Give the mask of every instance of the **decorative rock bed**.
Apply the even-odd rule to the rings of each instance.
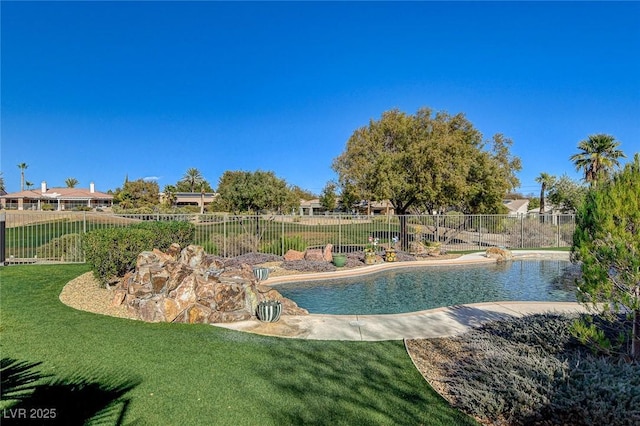
[[[282,315],[300,315],[309,314],[306,310],[297,306],[295,302],[285,298],[274,289],[258,284],[251,266],[244,264],[227,267],[222,259],[205,253],[203,247],[191,245],[182,250],[175,243],[166,253],[156,250],[143,252],[138,256],[135,270],[124,277],[116,287],[113,302],[114,307],[123,304],[138,319],[149,322],[212,323],[223,323],[246,320],[256,317],[256,311],[259,303],[265,301],[279,301],[282,305]]]

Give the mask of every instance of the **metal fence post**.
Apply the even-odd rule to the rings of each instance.
[[[478,250],[481,250],[482,248],[482,220],[483,216],[479,214],[478,219]]]
[[[226,257],[227,253],[227,224],[228,214],[224,214],[226,215],[223,215],[223,256]]]
[[[5,266],[6,254],[5,250],[6,248],[6,213],[2,212],[0,215],[0,266]]]

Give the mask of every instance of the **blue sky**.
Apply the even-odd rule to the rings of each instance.
[[[640,2],[408,2],[404,3],[368,2],[1,2],[1,167],[8,192],[20,190],[20,163],[27,163],[26,178],[37,186],[44,180],[51,186],[64,186],[65,178],[74,177],[86,188],[93,181],[102,192],[122,185],[124,179],[157,178],[160,188],[178,181],[189,167],[198,168],[214,188],[225,170],[270,170],[289,183],[317,193],[335,176],[331,161],[343,152],[350,134],[393,107],[411,113],[424,106],[454,114],[463,112],[487,140],[498,131],[514,140],[512,152],[522,158],[521,193],[538,193],[535,177],[542,172],[579,178],[568,158],[577,151],[577,142],[596,132],[614,135],[629,158],[640,148]]]

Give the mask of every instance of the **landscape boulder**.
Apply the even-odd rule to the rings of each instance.
[[[304,260],[305,256],[305,252],[297,251],[298,250],[289,249],[285,254],[283,257],[285,261],[291,261]]]
[[[502,262],[513,259],[513,255],[511,251],[507,249],[498,247],[490,247],[486,250],[485,255],[486,257],[495,259],[499,262]]]
[[[201,246],[191,245],[181,250],[178,245],[172,245],[166,253],[156,250],[142,252],[137,258],[135,270],[125,275],[116,287],[112,303],[115,306],[123,304],[139,319],[149,322],[220,323],[247,320],[255,317],[258,304],[263,301],[278,300],[283,304],[282,315],[301,315],[309,313],[294,302],[285,298],[275,289],[259,284],[253,274],[252,267],[244,263],[237,267],[225,267],[224,260],[215,256],[207,255]]]

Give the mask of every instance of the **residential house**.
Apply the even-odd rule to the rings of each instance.
[[[88,189],[63,187],[55,188],[48,188],[46,182],[43,181],[39,190],[26,190],[7,194],[0,196],[0,203],[3,209],[14,210],[43,210],[50,209],[59,211],[66,210],[72,210],[78,207],[100,208],[113,206],[113,195],[97,191],[93,182]]]
[[[528,212],[528,208],[530,200],[528,199],[506,199],[508,200],[503,200],[503,204],[507,207],[509,216],[525,216]]]

